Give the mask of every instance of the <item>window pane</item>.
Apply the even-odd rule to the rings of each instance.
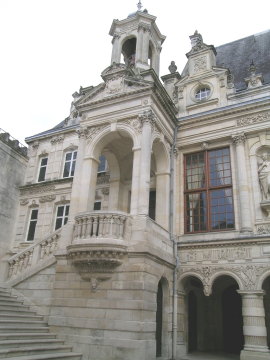
[[[101,208],[101,202],[95,202],[94,205],[94,210],[100,210]]]
[[[186,189],[189,190],[201,188],[205,187],[205,167],[204,154],[202,153],[196,153],[198,154],[187,155],[186,158]]]
[[[207,218],[207,209],[206,196],[206,192],[200,192],[202,193],[197,193],[187,194],[186,197],[186,231],[189,232],[200,231],[204,231],[206,230]]]
[[[41,167],[40,170],[38,180],[38,182],[40,182],[45,180],[46,168],[47,167]]]
[[[27,241],[31,241],[34,240],[34,237],[36,225],[36,221],[32,221],[31,223],[30,221],[28,234],[27,239]]]
[[[99,157],[99,161],[98,172],[104,172],[106,169],[106,159],[104,155],[102,155]]]
[[[232,189],[223,189],[215,190],[211,191],[210,202],[211,224],[211,229],[214,230],[226,229],[230,228],[234,228],[234,217],[233,208]]]
[[[210,186],[217,186],[228,185],[232,183],[231,174],[230,160],[229,155],[229,150],[230,149],[226,148],[225,149],[213,150],[208,153],[209,158],[210,172]]]
[[[37,219],[38,214],[38,210],[36,209],[34,210],[32,210],[31,216],[31,220]]]
[[[72,165],[71,169],[70,176],[74,176],[75,167],[76,163],[76,161],[72,161]]]
[[[66,154],[66,161],[67,161],[71,160],[72,154],[71,152],[70,152]]]
[[[69,205],[66,205],[65,214],[65,216],[68,216],[69,214]]]
[[[41,166],[43,166],[47,165],[48,158],[43,158],[41,161]]]
[[[74,161],[77,157],[77,151],[74,151],[73,156]]]
[[[57,210],[57,217],[63,216],[64,212],[64,206],[59,206]]]
[[[57,220],[56,218],[55,230],[59,229],[60,227],[61,229],[62,223],[62,218],[58,218]]]
[[[66,162],[64,168],[63,178],[64,177],[69,177],[70,164],[72,164],[70,162]]]

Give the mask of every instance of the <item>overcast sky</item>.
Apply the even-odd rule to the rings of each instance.
[[[105,68],[110,65],[111,51],[111,38],[108,34],[113,18],[123,19],[136,10],[138,0],[0,0],[0,31],[1,37],[0,82],[1,116],[0,127],[22,142],[24,138],[51,128],[68,116],[73,93],[81,86],[96,85],[102,81],[100,75]],[[190,50],[189,36],[197,29],[202,35],[205,43],[216,46],[270,29],[269,13],[270,9],[270,0],[247,1],[243,0],[228,0],[224,1],[204,0],[185,1],[181,0],[142,0],[143,7],[152,15],[157,16],[157,24],[162,34],[167,35],[161,54],[161,75],[167,74],[170,61],[174,60],[180,73],[186,62],[185,54]]]

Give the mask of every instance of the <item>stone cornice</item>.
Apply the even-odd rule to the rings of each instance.
[[[54,137],[54,136],[58,134],[62,134],[71,132],[76,131],[76,130],[79,126],[79,124],[75,124],[77,125],[72,125],[68,127],[66,127],[55,129],[51,129],[42,133],[31,136],[26,138],[25,140],[27,144],[30,144],[35,141],[39,139],[45,140],[45,139],[47,140]]]
[[[19,187],[19,189],[22,193],[27,192],[39,192],[39,190],[48,188],[48,189],[52,188],[56,185],[66,183],[72,183],[73,181],[73,177],[67,177],[69,178],[64,178],[46,181],[45,181],[41,183],[37,183],[24,185]]]
[[[266,243],[270,243],[270,240],[269,235],[256,235],[251,238],[250,237],[242,238],[238,238],[236,237],[232,239],[224,240],[214,240],[205,242],[199,241],[187,242],[189,241],[182,242],[178,242],[177,244],[179,251],[186,249],[212,248],[215,248],[233,246],[237,247],[247,245],[256,245]]]

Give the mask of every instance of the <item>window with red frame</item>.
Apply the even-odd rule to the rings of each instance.
[[[224,148],[201,152],[185,155],[185,232],[188,233],[214,231],[218,231],[234,229],[234,215],[233,206],[232,183],[231,171],[230,154],[229,148]]]

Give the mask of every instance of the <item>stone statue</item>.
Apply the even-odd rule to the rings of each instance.
[[[267,153],[263,153],[261,156],[262,162],[259,166],[258,169],[258,174],[260,185],[262,196],[262,200],[270,200],[270,162],[268,159],[268,155]]]

